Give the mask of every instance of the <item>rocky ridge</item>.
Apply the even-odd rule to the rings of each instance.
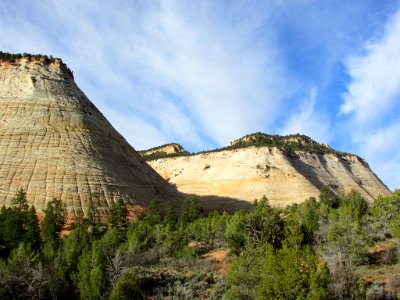
[[[169,143],[171,144],[167,144],[157,147],[142,151],[139,151],[139,153],[144,159],[148,161],[160,158],[169,157],[186,156],[190,154],[190,153],[183,148],[180,144],[174,143]]]
[[[48,202],[54,197],[61,199],[72,213],[87,207],[89,199],[94,197],[99,198],[102,207],[106,209],[117,197],[121,196],[133,207],[147,207],[152,198],[157,197],[161,200],[170,200],[177,207],[180,197],[175,189],[158,175],[111,125],[101,113],[76,85],[72,73],[60,59],[49,58],[45,56],[7,55],[0,52],[0,206],[10,204],[18,187],[26,190],[28,199],[38,210],[43,210]]]
[[[303,135],[273,136],[260,133],[256,133],[234,141],[227,147],[211,151],[179,157],[167,157],[149,161],[150,165],[163,177],[177,186],[179,191],[186,193],[207,196],[227,197],[250,202],[265,195],[270,201],[272,205],[283,206],[301,202],[310,197],[318,197],[320,188],[325,185],[337,194],[346,193],[353,189],[358,190],[369,202],[375,199],[380,195],[387,195],[392,193],[371,170],[367,162],[358,156],[337,151],[326,145],[322,145]]]

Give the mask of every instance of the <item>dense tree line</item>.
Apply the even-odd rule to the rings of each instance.
[[[309,137],[305,135],[297,134],[288,135],[284,136],[276,135],[270,135],[259,132],[247,135],[239,140],[235,143],[226,147],[221,148],[212,150],[195,153],[190,155],[195,155],[201,153],[217,152],[227,150],[238,149],[250,147],[276,147],[286,151],[290,154],[295,154],[295,151],[303,151],[311,153],[322,154],[330,154],[347,155],[348,153],[341,152],[334,149],[326,145],[322,145],[316,142]]]
[[[251,210],[240,210],[233,214],[214,212],[205,215],[195,197],[185,200],[178,215],[171,206],[164,206],[155,198],[148,210],[131,221],[127,218],[128,210],[121,197],[110,207],[108,220],[102,219],[99,214],[99,204],[94,196],[91,200],[85,216],[78,214],[65,237],[60,237],[67,218],[65,207],[59,200],[54,199],[48,203],[41,223],[37,220],[35,208],[28,205],[25,192],[18,190],[10,208],[2,208],[0,214],[0,299],[36,298],[45,299],[142,299],[152,296],[158,299],[166,297],[185,299],[207,298],[218,299],[393,299],[397,296],[380,286],[367,285],[356,271],[360,266],[375,264],[392,264],[397,262],[396,254],[389,257],[378,257],[368,251],[369,247],[379,241],[400,237],[400,191],[396,191],[392,196],[378,198],[373,205],[369,205],[359,192],[353,191],[340,197],[324,186],[318,199],[311,198],[302,203],[279,209],[271,207],[266,197],[255,202]],[[216,271],[200,259],[201,255],[215,249],[229,248],[229,270],[222,278],[215,275]]]
[[[42,59],[46,61],[47,62],[49,62],[54,59],[53,58],[52,56],[43,55],[39,54],[19,53],[13,54],[15,53],[9,53],[0,51],[0,60],[3,61],[15,62],[17,60],[22,58],[37,59]]]
[[[276,147],[285,151],[290,155],[296,155],[294,151],[302,151],[319,154],[329,154],[348,155],[348,153],[338,151],[326,145],[322,145],[316,142],[306,135],[296,134],[284,136],[276,135],[270,135],[259,132],[253,134],[247,135],[233,144],[226,147],[192,153],[187,152],[171,153],[169,154],[161,150],[148,154],[145,153],[148,151],[160,149],[165,146],[172,145],[168,144],[150,149],[148,150],[139,152],[142,157],[147,161],[168,157],[191,156],[203,153],[221,152],[219,151],[238,149],[250,147]]]
[[[168,153],[160,150],[161,151],[156,151],[152,153],[148,154],[141,152],[140,154],[143,158],[144,160],[149,161],[159,159],[161,158],[174,157],[188,156],[191,155],[187,152]]]

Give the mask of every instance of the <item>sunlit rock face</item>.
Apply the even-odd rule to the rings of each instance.
[[[78,87],[74,81],[72,73],[60,59],[28,58],[21,58],[14,60],[0,61],[0,205],[9,205],[18,188],[23,188],[27,193],[28,201],[38,209],[43,210],[48,202],[54,197],[61,199],[66,205],[71,214],[81,209],[86,210],[90,197],[98,198],[104,210],[120,196],[133,208],[147,207],[153,198],[172,202],[176,207],[180,201],[180,195],[149,166],[113,127]]]
[[[354,155],[337,153],[333,150],[329,153],[314,153],[303,150],[288,151],[281,147],[252,146],[238,149],[229,149],[180,157],[168,157],[149,161],[150,165],[163,177],[176,185],[180,191],[185,193],[233,198],[251,202],[262,197],[266,196],[274,206],[285,206],[295,203],[300,203],[312,196],[318,198],[320,188],[324,185],[328,186],[338,195],[346,193],[353,189],[358,190],[367,200],[372,201],[380,195],[387,195],[392,193],[371,170],[366,161]],[[308,140],[292,141],[298,143],[316,143]],[[240,140],[235,140],[230,146],[237,144]],[[323,147],[329,147],[326,145],[319,145]]]

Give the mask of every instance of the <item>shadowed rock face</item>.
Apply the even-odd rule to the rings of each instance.
[[[137,153],[111,125],[99,111],[78,88],[69,69],[58,59],[49,60],[21,58],[14,61],[1,61],[0,66],[0,205],[9,205],[17,189],[21,187],[27,191],[28,201],[34,204],[37,209],[43,210],[50,199],[57,197],[66,203],[70,212],[86,208],[89,198],[94,194],[100,198],[101,205],[106,208],[119,196],[123,197],[127,203],[135,207],[147,207],[152,198],[157,197],[162,200],[170,200],[177,206],[180,198],[176,190],[166,182],[151,168],[145,163]]]
[[[150,165],[163,177],[176,185],[181,192],[205,196],[210,195],[237,199],[251,202],[265,195],[273,206],[284,206],[301,202],[310,197],[318,197],[320,188],[324,185],[328,186],[337,194],[346,193],[353,189],[358,190],[369,202],[375,199],[380,195],[387,195],[391,192],[370,169],[367,163],[362,159],[353,155],[337,153],[329,149],[329,153],[313,153],[302,150],[288,151],[278,147],[254,146],[235,149],[225,149],[215,152],[202,153],[190,156],[165,158],[149,161]]]

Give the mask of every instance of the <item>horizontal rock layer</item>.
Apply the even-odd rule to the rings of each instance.
[[[318,154],[301,151],[289,152],[276,147],[249,147],[244,148],[197,154],[192,156],[164,158],[148,162],[159,174],[177,186],[179,191],[184,193],[232,198],[247,201],[252,201],[265,195],[274,206],[284,206],[301,202],[310,197],[318,197],[320,188],[325,184],[338,194],[342,194],[354,189],[360,191],[363,196],[370,201],[381,195],[387,195],[391,192],[370,169],[365,161],[353,155],[325,154]]]
[[[136,152],[77,87],[69,70],[60,60],[54,58],[51,62],[43,60],[22,58],[14,62],[1,62],[0,67],[0,205],[9,205],[18,188],[24,188],[27,192],[27,198],[38,210],[43,210],[47,202],[54,197],[61,199],[71,212],[87,207],[90,197],[99,197],[102,207],[107,208],[118,196],[122,196],[130,205],[141,207],[148,205],[152,198],[168,199],[178,206],[179,194],[152,169],[142,159]]]

